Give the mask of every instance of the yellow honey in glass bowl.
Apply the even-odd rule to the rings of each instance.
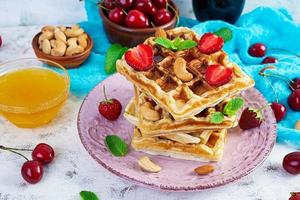
[[[33,128],[50,122],[56,115],[67,99],[69,92],[69,77],[66,70],[58,64],[53,62],[39,59],[21,59],[14,61],[5,63],[0,66],[0,114],[4,116],[8,120],[19,127],[28,128]],[[56,67],[51,67],[50,65],[54,66]]]

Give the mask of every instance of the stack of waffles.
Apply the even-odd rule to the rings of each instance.
[[[202,54],[197,47],[179,51],[173,51],[157,44],[154,39],[161,36],[161,29],[155,36],[147,39],[144,43],[152,47],[154,54],[154,63],[152,68],[146,71],[138,71],[132,68],[126,61],[125,57],[117,61],[117,71],[134,84],[135,91],[135,95],[127,106],[124,114],[127,120],[135,126],[131,145],[135,150],[157,155],[164,155],[177,158],[206,161],[218,161],[222,156],[226,139],[227,129],[231,128],[237,125],[237,121],[236,116],[224,116],[223,122],[219,123],[211,123],[211,117],[215,112],[222,112],[227,102],[242,91],[254,86],[254,81],[248,76],[235,64],[229,61],[225,52],[221,50],[211,54]],[[232,79],[227,83],[221,86],[216,87],[208,84],[204,77],[206,71],[206,67],[212,64],[219,64],[232,69],[233,73]],[[163,32],[164,37],[173,40],[178,37],[184,40],[193,40],[198,43],[200,39],[196,33],[187,28],[180,27],[167,31]],[[185,70],[178,70],[177,65],[184,65]]]

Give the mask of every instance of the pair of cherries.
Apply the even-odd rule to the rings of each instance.
[[[55,153],[53,149],[50,145],[43,143],[39,143],[33,150],[27,149],[22,149],[0,146],[0,149],[4,150],[9,151],[18,155],[21,156],[26,159],[26,162],[22,165],[21,172],[22,177],[29,183],[33,184],[37,183],[42,179],[44,170],[44,165],[46,165],[52,162],[55,156]],[[25,156],[22,154],[18,152],[21,151],[31,151],[32,160],[30,160]]]

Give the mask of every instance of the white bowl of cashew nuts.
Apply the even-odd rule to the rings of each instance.
[[[60,26],[47,26],[43,27],[41,31],[33,38],[32,42],[32,46],[37,57],[43,59],[52,61],[57,63],[61,65],[66,68],[72,68],[79,67],[89,56],[93,46],[93,42],[90,36],[78,25],[75,25],[70,27]]]

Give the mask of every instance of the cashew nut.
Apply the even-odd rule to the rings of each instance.
[[[295,125],[295,129],[300,130],[300,120],[298,120]]]
[[[42,45],[42,51],[47,54],[50,54],[51,50],[51,48],[50,41],[48,39],[44,39],[42,42],[41,47]]]
[[[57,40],[53,39],[51,40],[50,41],[51,47],[54,48],[56,47],[56,41]]]
[[[54,32],[55,27],[53,26],[44,26],[41,30],[43,31],[41,32],[47,32],[45,31]]]
[[[58,26],[58,27],[63,33],[66,29],[66,27],[64,26]]]
[[[70,56],[76,54],[81,53],[85,50],[80,46],[69,46],[66,51],[66,56]]]
[[[149,157],[145,156],[141,158],[138,161],[139,166],[145,171],[153,173],[156,173],[161,171],[161,167],[153,162],[154,161],[151,161]]]
[[[71,29],[76,30],[80,28],[81,27],[77,24],[76,24],[72,26]]]
[[[56,56],[64,56],[64,55],[66,51],[66,45],[63,41],[59,40],[56,40],[55,45],[55,49],[54,47],[51,51],[51,55]]]
[[[56,28],[54,32],[54,35],[57,40],[60,40],[64,42],[65,44],[66,42],[66,36],[60,29]]]
[[[83,34],[78,37],[78,41],[79,45],[85,49],[87,46],[87,41],[86,34]]]
[[[181,80],[187,82],[185,81],[189,81],[193,79],[193,75],[189,72],[186,69],[186,61],[182,58],[180,57],[175,60],[174,67],[174,72],[177,77]]]
[[[145,118],[147,120],[152,121],[156,121],[160,119],[160,114],[159,112],[154,110],[150,108],[148,107],[150,106],[144,105],[141,106],[141,111],[140,111],[144,119]]]
[[[53,32],[48,31],[44,31],[39,37],[38,42],[40,45],[42,41],[46,39],[51,40],[52,39],[54,35],[53,36]]]
[[[167,35],[165,30],[161,28],[158,28],[155,32],[155,37],[158,37],[167,38]]]
[[[71,38],[67,40],[67,44],[70,46],[77,46],[78,45],[77,42],[77,38]]]
[[[72,29],[66,29],[65,31],[65,35],[68,37],[77,37],[83,34],[84,32],[85,31],[81,28],[77,29],[70,28]]]

